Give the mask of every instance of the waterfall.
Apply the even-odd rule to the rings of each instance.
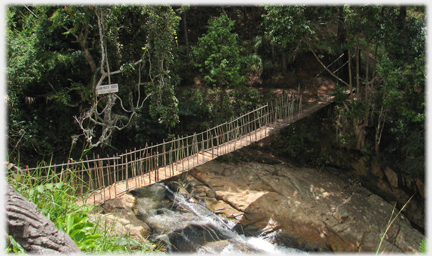
[[[169,253],[183,252],[186,253],[208,253],[229,254],[248,253],[271,254],[281,254],[304,253],[297,249],[275,245],[266,240],[268,235],[261,237],[248,237],[238,234],[233,228],[237,225],[233,221],[214,213],[196,199],[190,196],[186,190],[178,189],[176,191],[163,183],[157,183],[153,185],[138,189],[132,192],[136,199],[135,209],[138,217],[152,228],[153,232],[149,239],[154,241],[158,241],[166,244]]]

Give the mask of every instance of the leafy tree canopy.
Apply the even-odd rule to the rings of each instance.
[[[207,84],[217,87],[232,88],[237,88],[246,85],[246,77],[247,59],[242,51],[242,48],[239,42],[238,34],[232,33],[235,22],[228,17],[226,13],[222,13],[220,17],[211,17],[208,23],[208,33],[199,38],[197,46],[192,48],[195,59],[196,65],[204,75],[204,79]]]

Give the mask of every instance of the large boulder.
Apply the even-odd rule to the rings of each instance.
[[[382,237],[385,237],[380,248],[380,252],[417,252],[420,243],[424,236],[410,225],[409,221],[401,214],[385,234],[394,206],[388,203],[362,186],[358,181],[353,180],[347,181],[325,172],[310,168],[302,168],[284,164],[269,165],[251,162],[238,165],[211,161],[188,172],[200,182],[206,185],[208,189],[201,189],[202,195],[213,194],[217,198],[210,200],[214,206],[219,201],[223,201],[226,209],[230,207],[243,214],[237,214],[239,230],[251,235],[265,234],[276,231],[294,246],[307,250],[319,250],[375,252]]]
[[[135,198],[132,194],[124,194],[116,198],[108,200],[101,205],[95,208],[92,212],[88,213],[89,219],[93,220],[94,223],[98,222],[101,228],[107,227],[110,233],[120,236],[129,236],[143,243],[151,233],[151,228],[144,222],[137,218],[136,214],[133,209]]]

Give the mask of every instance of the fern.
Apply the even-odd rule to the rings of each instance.
[[[421,242],[419,246],[419,250],[422,254],[426,254],[427,250],[427,243],[425,237]]]

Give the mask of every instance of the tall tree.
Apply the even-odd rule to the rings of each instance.
[[[79,137],[84,137],[88,147],[109,145],[114,131],[130,126],[140,109],[144,106],[145,99],[150,96],[150,113],[161,123],[171,127],[178,122],[177,111],[177,101],[174,94],[175,83],[169,70],[173,57],[171,52],[176,38],[176,30],[180,19],[169,6],[75,6],[8,6],[8,65],[9,105],[12,115],[9,124],[10,148],[20,145],[30,144],[42,154],[49,155],[61,148],[67,153],[66,141],[77,142]],[[113,94],[96,95],[96,87],[102,84],[119,83],[119,93]],[[44,137],[40,138],[37,133],[45,133]],[[58,136],[52,135],[57,131],[62,134]],[[70,140],[70,134],[78,134]],[[33,108],[27,110],[29,103]],[[47,128],[48,125],[59,129]]]
[[[149,64],[149,76],[150,80],[147,86],[147,90],[155,94],[151,99],[151,103],[150,113],[154,116],[159,116],[159,122],[165,124],[169,127],[173,127],[179,122],[178,115],[178,101],[174,92],[174,80],[170,71],[171,66],[173,63],[173,49],[174,43],[177,37],[176,32],[180,19],[170,6],[147,6],[146,11],[148,15],[146,26],[148,32],[146,48],[149,50],[148,58]]]
[[[233,31],[235,22],[228,17],[226,13],[222,13],[220,17],[212,17],[208,22],[208,33],[199,38],[197,46],[192,48],[196,65],[204,75],[204,79],[207,84],[219,88],[237,88],[246,84],[246,74],[245,70],[246,66],[246,59],[242,52],[242,51],[239,41],[238,35],[232,32]]]
[[[385,141],[386,152],[392,151],[407,160],[397,162],[405,166],[400,169],[411,169],[410,173],[422,174],[424,166],[424,83],[425,79],[424,66],[425,33],[424,6],[345,6],[336,7],[272,6],[266,7],[267,15],[268,32],[278,44],[287,45],[292,49],[295,44],[304,41],[323,68],[341,84],[346,86],[352,92],[350,98],[343,102],[342,115],[338,123],[346,127],[338,131],[354,131],[350,147],[366,152],[374,149],[376,156],[380,157],[380,145]],[[338,70],[343,70],[338,75],[322,62],[319,55],[325,52],[344,58]],[[332,32],[337,35],[334,41],[329,41]],[[345,132],[338,135],[348,137],[350,132]],[[368,133],[375,139],[367,141]],[[406,168],[408,162],[417,164],[411,164],[411,168]],[[392,143],[389,138],[397,138]],[[328,28],[323,31],[322,26]],[[329,48],[329,43],[334,43]]]
[[[7,48],[8,52],[7,65],[8,105],[9,110],[8,129],[8,134],[10,146],[9,157],[14,160],[21,147],[26,156],[30,157],[39,155],[44,156],[50,155],[54,152],[67,154],[68,147],[64,147],[65,141],[70,141],[70,137],[75,131],[72,117],[79,108],[79,102],[86,97],[85,91],[81,91],[79,84],[85,81],[84,76],[90,75],[89,69],[85,68],[86,64],[78,44],[73,43],[74,38],[70,35],[63,33],[62,29],[54,27],[48,17],[55,11],[55,7],[45,6],[9,6],[7,10],[8,19],[7,34]]]

